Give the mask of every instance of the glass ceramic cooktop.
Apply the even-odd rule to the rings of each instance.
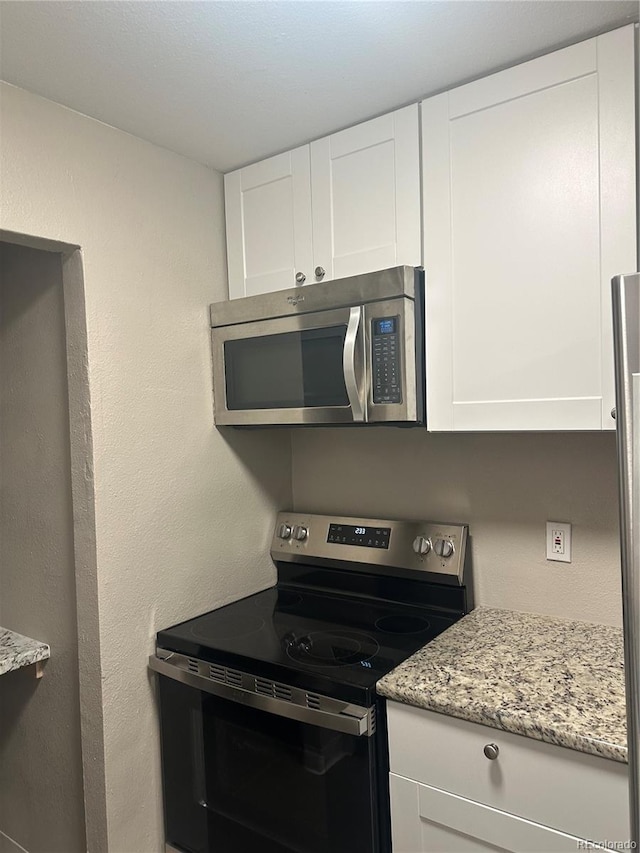
[[[362,689],[372,688],[376,681],[454,622],[456,618],[430,612],[427,608],[392,602],[362,599],[337,593],[302,590],[279,585],[158,633],[158,646],[190,656],[216,662],[298,686],[321,690],[335,696],[335,690],[328,687],[329,683],[347,685]]]

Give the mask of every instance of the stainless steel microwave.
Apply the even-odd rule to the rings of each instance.
[[[211,325],[215,424],[241,427],[380,424],[419,425],[425,424],[424,292],[424,270],[403,266],[378,272],[214,304],[210,306]]]

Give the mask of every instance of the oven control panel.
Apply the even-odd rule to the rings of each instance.
[[[464,524],[444,523],[425,521],[406,521],[345,517],[283,512],[278,515],[271,548],[271,555],[275,561],[328,563],[337,562],[343,567],[363,570],[394,568],[429,577],[440,582],[462,584],[468,540],[468,526]]]
[[[389,549],[391,528],[385,527],[330,523],[326,541],[330,543],[341,544],[363,547],[368,547]]]

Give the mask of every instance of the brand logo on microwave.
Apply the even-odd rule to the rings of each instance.
[[[287,302],[292,305],[294,306],[298,304],[300,302],[304,301],[305,298],[303,294],[299,295],[291,296],[287,297]]]

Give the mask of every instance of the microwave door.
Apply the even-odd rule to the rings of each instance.
[[[215,421],[217,425],[253,426],[333,424],[354,423],[354,419],[366,421],[364,376],[364,337],[361,308],[343,308],[216,328],[212,329]]]

